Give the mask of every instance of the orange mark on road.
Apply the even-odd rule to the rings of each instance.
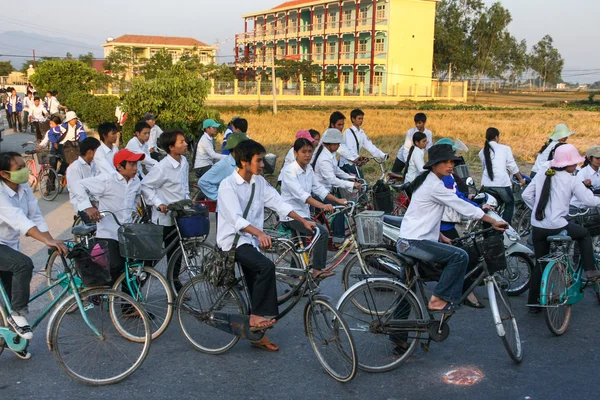
[[[462,367],[450,371],[444,374],[444,382],[450,384],[462,386],[471,386],[479,382],[485,376],[480,369],[472,367]]]

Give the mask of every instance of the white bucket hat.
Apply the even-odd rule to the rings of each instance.
[[[74,111],[68,111],[66,114],[66,116],[64,122],[70,122],[68,121],[75,119],[79,119]]]
[[[566,124],[559,124],[555,127],[554,131],[549,137],[550,140],[557,141],[564,138],[568,137],[574,134],[575,132],[570,131]]]
[[[343,140],[343,136],[340,130],[333,128],[331,128],[326,130],[323,136],[322,142],[328,144],[341,144]]]

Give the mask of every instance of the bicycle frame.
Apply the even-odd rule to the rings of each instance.
[[[571,244],[564,243],[557,246],[560,248],[557,251],[539,259],[540,262],[547,262],[542,275],[542,284],[540,292],[540,305],[546,307],[559,307],[565,305],[572,305],[582,300],[584,296],[584,289],[587,284],[582,283],[583,266],[582,268],[581,260],[575,271],[568,256]],[[548,283],[551,268],[558,262],[562,262],[566,267],[566,274],[572,278],[573,282],[566,288],[566,292],[560,295],[561,304],[549,304],[548,285],[543,283]]]

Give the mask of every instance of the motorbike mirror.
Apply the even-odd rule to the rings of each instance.
[[[474,181],[472,177],[468,177],[466,180],[466,184],[469,186],[473,186],[475,185]]]
[[[463,142],[459,139],[454,139],[454,146],[455,151],[459,151],[468,152],[469,149],[468,148],[464,142]]]

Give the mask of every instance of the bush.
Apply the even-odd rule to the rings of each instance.
[[[95,96],[88,93],[78,93],[69,97],[69,101],[66,105],[77,113],[78,117],[92,129],[96,129],[101,122],[116,122],[115,110],[120,101],[117,97],[108,95],[106,96]]]

